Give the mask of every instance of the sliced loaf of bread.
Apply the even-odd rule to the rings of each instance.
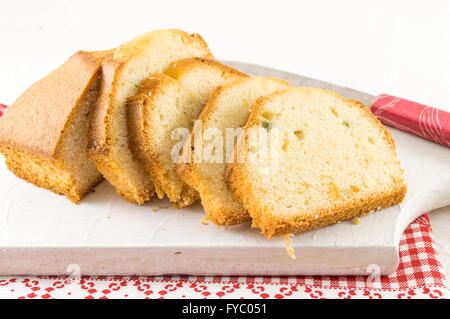
[[[227,131],[242,127],[246,122],[251,106],[257,98],[290,87],[287,82],[279,79],[248,77],[220,86],[215,90],[198,118],[202,133],[196,133],[195,127],[190,138],[190,143],[186,143],[182,153],[186,163],[178,163],[178,172],[186,182],[199,192],[207,218],[217,225],[231,225],[241,223],[249,219],[248,213],[234,197],[228,188],[225,179],[227,165],[233,146],[234,136],[232,136],[231,147],[227,150]],[[217,142],[216,138],[222,139],[222,143],[218,144],[222,149],[214,149],[211,153],[223,155],[219,158],[211,158],[214,162],[206,157],[197,160],[195,152],[197,141],[201,139],[203,150],[214,148],[213,143]],[[213,139],[209,134],[220,133]],[[202,138],[200,138],[195,134],[200,134]]]
[[[179,152],[188,134],[183,135],[182,129],[189,132],[195,120],[205,105],[212,91],[218,86],[246,76],[241,72],[213,60],[197,58],[175,61],[161,74],[154,74],[143,81],[136,95],[129,99],[128,108],[129,119],[130,143],[133,151],[151,177],[157,193],[161,199],[166,194],[175,207],[180,208],[191,204],[198,199],[198,193],[191,187],[182,181],[176,172],[175,165],[178,161]]]
[[[180,59],[194,57],[212,57],[207,45],[199,35],[190,35],[182,31],[169,29],[150,32],[140,36],[118,47],[114,52],[111,59],[104,62],[102,68],[103,77],[101,83],[99,101],[93,118],[91,140],[89,146],[89,154],[99,170],[123,198],[135,203],[141,204],[150,199],[154,193],[154,187],[150,178],[130,149],[127,119],[127,99],[135,95],[140,83],[151,74],[162,71],[172,62]]]
[[[263,234],[270,237],[305,231],[345,220],[352,219],[372,211],[398,204],[403,200],[406,191],[406,187],[391,135],[364,105],[356,101],[347,100],[331,91],[313,88],[292,88],[272,94],[257,101],[245,126],[246,130],[262,126],[267,128],[269,135],[276,135],[281,139],[276,157],[266,155],[265,162],[255,162],[231,163],[227,176],[230,187],[236,197],[249,212],[253,219],[253,226],[260,228]],[[240,142],[242,155],[249,155],[251,151],[247,144],[248,134],[243,134]],[[277,162],[277,168],[267,173],[263,168],[269,162]]]
[[[100,52],[95,55],[80,51],[72,56],[60,67],[34,84],[17,99],[7,113],[0,119],[0,150],[6,158],[7,167],[19,177],[39,187],[45,188],[59,194],[65,194],[72,202],[77,202],[96,184],[102,180],[101,175],[87,156],[86,149],[88,141],[89,117],[92,108],[97,98],[100,73],[100,60],[106,55]]]

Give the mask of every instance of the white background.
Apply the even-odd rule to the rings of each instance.
[[[265,65],[359,89],[373,94],[390,93],[450,111],[450,1],[375,0],[307,1],[224,0],[220,1],[117,1],[113,0],[49,1],[0,0],[0,103],[10,104],[25,88],[63,62],[70,55],[79,49],[96,50],[113,47],[136,35],[153,29],[176,28],[199,33],[203,36],[218,59],[236,60]],[[432,222],[439,249],[448,268],[450,263],[450,208],[431,213]]]

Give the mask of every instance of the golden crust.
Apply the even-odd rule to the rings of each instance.
[[[353,218],[362,216],[370,212],[395,205],[402,202],[406,193],[407,189],[403,179],[397,181],[393,188],[388,192],[380,192],[358,201],[354,200],[344,205],[337,206],[330,209],[326,209],[314,211],[315,218],[310,215],[306,216],[283,217],[275,216],[274,212],[269,208],[264,206],[260,200],[261,195],[255,188],[250,181],[247,164],[234,162],[229,164],[226,177],[230,188],[236,197],[244,206],[249,212],[253,220],[252,227],[258,227],[264,235],[269,238],[299,232],[310,230]],[[390,133],[367,108],[362,103],[352,100],[347,100],[333,91],[311,88],[295,88],[290,90],[298,89],[305,90],[320,90],[346,102],[350,106],[360,109],[365,115],[364,116],[378,127],[382,133],[384,138],[393,151],[395,151],[395,145]],[[258,125],[263,109],[264,104],[279,94],[283,94],[286,90],[282,90],[261,98],[256,101],[244,129]],[[248,138],[244,133],[240,138]],[[247,145],[241,141],[238,142],[242,145]],[[236,146],[235,147],[234,157],[236,158]],[[279,214],[283,216],[287,216],[287,214]]]
[[[216,194],[210,191],[210,187],[201,176],[198,171],[198,164],[192,162],[188,163],[181,162],[176,165],[177,172],[182,179],[189,185],[193,186],[202,196],[201,201],[208,219],[215,224],[219,226],[229,226],[243,223],[251,219],[247,210],[242,207],[235,207],[231,212],[228,207],[225,207],[213,199],[216,199]],[[183,157],[191,155],[190,143],[186,143],[183,149]],[[190,137],[190,138],[192,142],[192,137]]]
[[[121,45],[115,49],[112,58],[115,61],[121,62],[125,63],[135,56],[139,54],[142,48],[143,47],[148,46],[152,44],[157,44],[160,39],[171,35],[175,34],[181,38],[183,42],[187,45],[194,42],[197,43],[204,48],[205,52],[209,52],[204,57],[214,59],[213,55],[209,51],[208,45],[205,40],[198,34],[189,34],[183,31],[176,29],[159,29],[161,30],[151,31],[138,36],[131,40]]]
[[[190,147],[194,142],[193,131],[189,137],[190,143],[186,143],[183,148],[182,157],[191,159],[190,163],[179,163],[177,166],[177,172],[187,184],[192,185],[201,195],[202,204],[208,219],[217,225],[221,226],[238,225],[251,219],[247,210],[241,206],[236,206],[231,209],[222,205],[216,201],[217,195],[210,188],[207,181],[203,180],[200,173],[198,164],[193,161],[193,154]],[[199,116],[198,120],[202,121],[202,130],[207,129],[213,113],[217,110],[219,97],[226,91],[235,86],[241,85],[245,78],[220,86],[215,89],[206,105]],[[270,78],[271,80],[279,82],[283,84],[290,85],[288,82],[280,79]]]
[[[238,70],[221,63],[215,60],[208,58],[189,58],[176,61],[170,64],[163,72],[173,78],[178,79],[188,72],[196,68],[202,68],[206,65],[221,70],[225,73],[237,76],[248,77],[248,75]]]
[[[114,105],[117,94],[118,88],[121,84],[118,79],[123,71],[126,67],[128,62],[133,60],[133,57],[140,53],[142,48],[151,45],[157,45],[159,40],[163,37],[175,34],[181,38],[183,42],[187,45],[194,42],[203,47],[205,52],[208,52],[207,57],[212,57],[206,43],[199,35],[195,34],[190,35],[180,30],[175,30],[170,29],[150,32],[137,37],[114,50],[112,54],[112,58],[104,63],[102,68],[103,76],[100,92],[98,105],[92,121],[92,129],[91,140],[88,148],[90,157],[108,181],[115,186],[118,193],[124,198],[135,203],[142,204],[153,196],[154,192],[154,187],[146,173],[136,174],[136,179],[129,180],[123,169],[124,164],[119,160],[116,148],[117,144],[116,139],[116,133],[113,126],[113,122],[116,115]]]
[[[0,152],[4,155],[8,169],[18,177],[38,187],[47,189],[57,194],[66,196],[71,201],[76,204],[99,183],[104,179],[101,175],[87,187],[80,188],[71,172],[67,168],[63,161],[53,158],[47,158],[24,151],[8,147],[0,147]]]
[[[100,66],[96,59],[87,52],[79,51],[70,57],[63,65],[35,83],[17,99],[1,119],[0,132],[0,145],[27,151],[31,153],[48,158],[55,158],[60,147],[62,138],[71,118],[78,108],[97,80]]]
[[[62,147],[63,143],[69,139],[69,129],[85,105],[92,104],[97,92],[100,65],[95,56],[87,52],[79,51],[67,60],[62,66],[34,84],[20,96],[1,120],[0,131],[0,150],[6,158],[7,167],[17,176],[39,187],[45,188],[58,194],[65,194],[72,202],[76,203],[99,182],[103,179],[101,175],[84,186],[80,186],[76,178],[76,174],[65,161]]]

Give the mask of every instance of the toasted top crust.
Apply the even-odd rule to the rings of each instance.
[[[181,78],[190,71],[196,68],[204,68],[206,64],[206,66],[210,66],[213,68],[219,69],[226,73],[231,75],[235,75],[244,77],[248,77],[248,75],[238,70],[212,59],[206,58],[186,58],[174,62],[169,65],[164,71],[164,73],[174,78],[179,79]]]
[[[87,52],[79,51],[69,58],[64,64],[44,78],[35,83],[20,96],[6,114],[0,121],[0,146],[7,146],[34,153],[45,157],[52,158],[56,156],[63,135],[73,109],[81,102],[90,89],[98,74],[100,65],[96,58]]]
[[[189,34],[181,30],[175,29],[162,29],[148,32],[140,35],[125,43],[116,48],[112,57],[116,61],[125,62],[129,60],[140,53],[143,47],[147,47],[159,43],[166,38],[172,35],[178,35],[186,45],[197,45],[204,48],[205,50],[209,52],[209,48],[203,38],[198,34]],[[208,55],[209,58],[214,58],[210,52]]]
[[[174,36],[179,37],[184,44],[193,46],[198,48],[206,57],[213,58],[205,41],[197,34],[189,34],[183,31],[174,29],[166,29],[149,32],[139,36],[124,44],[115,49],[110,58],[105,61],[102,67],[102,71],[103,75],[100,87],[101,87],[97,109],[92,120],[91,141],[89,148],[93,151],[101,153],[111,144],[114,137],[112,125],[113,117],[110,105],[125,103],[128,98],[136,92],[121,92],[124,79],[127,75],[128,67],[131,67],[135,56],[139,55],[144,48],[152,48],[159,51],[160,44],[165,42],[170,36]],[[162,72],[174,59],[169,56],[167,58],[167,64],[163,63],[148,71],[149,76],[151,73]]]
[[[94,51],[88,52],[95,58],[96,58],[99,63],[102,64],[106,61],[111,59],[113,57],[115,50],[116,49],[108,49],[110,50]]]

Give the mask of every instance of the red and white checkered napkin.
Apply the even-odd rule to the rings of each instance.
[[[176,276],[158,277],[84,277],[78,280],[70,280],[60,277],[0,277],[0,298],[154,298],[179,298],[183,299],[204,298],[366,298],[450,298],[450,292],[447,287],[443,267],[439,261],[432,235],[428,215],[425,214],[414,221],[404,232],[400,245],[400,266],[395,274],[388,276],[372,276],[368,277],[358,276],[323,276],[275,277],[185,277]]]

